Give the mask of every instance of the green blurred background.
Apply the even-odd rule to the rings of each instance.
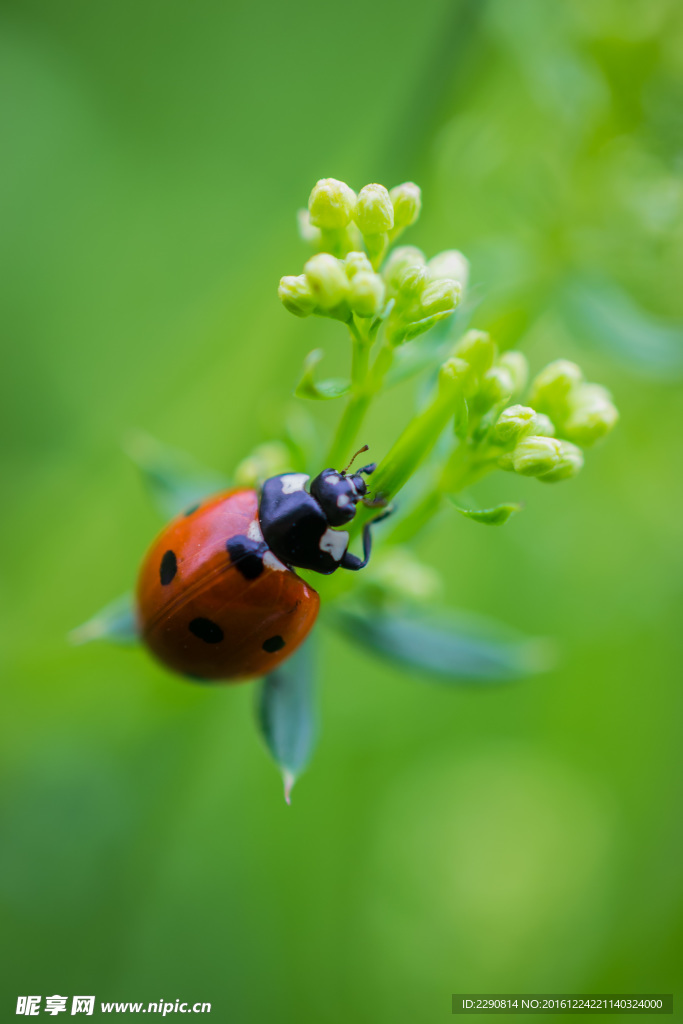
[[[682,948],[681,699],[681,422],[683,223],[683,9],[677,0],[424,0],[420,3],[268,4],[3,0],[1,48],[2,536],[3,833],[0,866],[3,913],[3,1019],[11,1019],[18,994],[95,994],[99,1000],[207,1000],[225,1021],[432,1022],[448,1016],[452,991],[680,992]],[[444,568],[448,601],[560,641],[559,670],[509,687],[457,691],[402,674],[326,635],[322,675],[323,736],[313,764],[286,808],[277,776],[252,728],[252,686],[207,692],[169,677],[138,650],[67,647],[66,632],[127,588],[159,521],[121,444],[137,428],[226,471],[279,427],[303,354],[322,341],[332,368],[345,355],[336,325],[288,318],[275,297],[279,275],[298,272],[305,257],[293,220],[316,178],[330,175],[351,182],[419,180],[425,197],[423,218],[407,239],[432,252],[454,245],[468,253],[480,306],[474,325],[495,327],[504,344],[522,344],[536,369],[559,355],[575,359],[616,394],[623,422],[574,482],[546,488],[501,473],[479,489],[480,500],[525,499],[525,512],[499,531],[447,516],[419,545],[425,559]],[[369,423],[366,440],[380,454],[406,417],[404,399],[393,392]]]

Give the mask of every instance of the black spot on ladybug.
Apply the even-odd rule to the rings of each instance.
[[[280,635],[276,635],[269,638],[262,644],[262,649],[268,653],[274,653],[282,649],[286,645],[284,640]]]
[[[207,643],[212,644],[220,643],[224,638],[224,633],[220,626],[208,618],[200,617],[194,619],[189,623],[188,627],[191,633],[200,639]]]
[[[200,503],[194,505],[186,510],[183,514],[184,517],[189,517],[200,508]]]
[[[177,561],[175,553],[171,550],[167,550],[164,554],[160,564],[160,583],[165,586],[171,583],[177,572]]]
[[[264,571],[263,556],[266,550],[266,544],[251,539],[244,535],[237,535],[227,540],[226,547],[232,563],[246,579],[251,580],[256,579]]]

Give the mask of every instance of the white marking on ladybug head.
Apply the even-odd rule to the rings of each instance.
[[[247,537],[252,540],[260,543],[264,540],[258,519],[254,519],[250,524],[247,531]]]
[[[263,561],[264,565],[276,571],[287,571],[287,566],[282,563],[275,555],[272,551],[268,550],[263,555]]]
[[[346,494],[342,493],[337,498],[336,504],[338,508],[345,508],[351,502],[351,498]]]
[[[310,477],[306,474],[289,473],[291,474],[285,474],[280,477],[281,481],[283,494],[292,494],[298,491],[303,491],[306,483]]]
[[[331,474],[325,478],[325,483],[330,485],[335,486],[339,483],[340,477],[335,474]]]
[[[319,545],[321,552],[329,553],[335,561],[340,562],[348,546],[349,540],[349,533],[344,531],[339,531],[328,528],[320,539]]]

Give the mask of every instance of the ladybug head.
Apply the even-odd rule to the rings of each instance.
[[[341,526],[352,520],[356,511],[356,505],[367,495],[367,485],[361,474],[369,475],[376,468],[375,463],[362,468],[352,475],[347,475],[347,470],[324,469],[311,483],[310,492],[324,511],[330,526]]]

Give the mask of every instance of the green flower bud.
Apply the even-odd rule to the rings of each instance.
[[[428,263],[429,270],[434,278],[448,278],[458,281],[461,285],[463,291],[466,289],[469,277],[469,262],[463,254],[456,250],[446,250],[434,256]]]
[[[389,194],[393,205],[394,215],[394,229],[400,230],[411,225],[418,219],[421,208],[421,190],[414,182],[406,182],[391,189]]]
[[[554,437],[556,434],[556,429],[551,419],[546,415],[542,413],[536,413],[533,433],[540,436]]]
[[[351,220],[356,202],[356,193],[345,183],[332,178],[318,180],[311,193],[308,202],[311,223],[319,228],[332,229],[344,228]]]
[[[459,282],[448,279],[440,279],[440,280],[428,282],[422,289],[419,296],[420,318],[424,318],[439,313],[452,313],[458,305],[461,293]]]
[[[363,235],[368,236],[383,234],[392,229],[394,225],[394,210],[388,191],[384,186],[377,184],[370,184],[362,188],[358,196],[353,217]]]
[[[414,266],[405,268],[401,274],[397,284],[397,306],[403,306],[408,302],[421,296],[430,280],[427,268],[423,266]],[[416,311],[416,319],[420,314],[421,308]]]
[[[494,366],[483,375],[480,385],[476,403],[480,410],[484,411],[499,403],[508,400],[513,393],[514,385],[511,374],[505,367]]]
[[[419,561],[409,549],[401,547],[395,547],[380,554],[374,562],[370,575],[370,582],[383,592],[410,600],[426,600],[439,596],[442,590],[442,583],[438,573],[432,568]]]
[[[524,436],[535,430],[536,413],[532,408],[520,405],[513,405],[504,410],[499,417],[492,431],[491,437],[494,443],[502,445],[515,444]]]
[[[426,263],[424,253],[418,248],[411,246],[402,246],[393,249],[382,271],[384,279],[391,288],[396,288],[402,276],[407,269],[415,267],[424,267]]]
[[[353,251],[348,253],[344,261],[345,265],[346,275],[351,282],[357,274],[362,273],[373,274],[373,268],[365,252]]]
[[[610,432],[617,422],[619,414],[610,394],[605,388],[597,384],[581,384],[571,394],[569,400],[569,414],[562,426],[562,435],[585,447],[590,446]]]
[[[470,330],[462,338],[455,347],[454,354],[467,362],[470,366],[470,379],[468,389],[468,394],[474,394],[478,387],[478,382],[493,365],[496,354],[496,347],[488,333],[476,330]]]
[[[554,438],[534,435],[529,435],[520,441],[512,454],[512,463],[515,471],[521,475],[538,477],[551,472],[559,467],[562,458],[561,453],[561,442]]]
[[[577,446],[566,441],[559,441],[560,450],[559,463],[549,472],[538,477],[541,482],[558,482],[575,476],[581,469],[584,462],[583,453]]]
[[[513,394],[520,394],[525,390],[528,379],[528,363],[526,357],[520,352],[511,350],[502,354],[498,360],[497,365],[506,368],[510,373],[514,384]]]
[[[372,272],[358,272],[351,282],[349,301],[351,308],[358,316],[369,317],[377,315],[383,307],[385,299],[385,286],[381,276]]]
[[[567,415],[570,392],[583,380],[582,370],[575,363],[565,360],[557,360],[548,365],[537,375],[532,384],[530,399],[530,403],[541,412],[547,413],[553,420],[561,423]]]
[[[239,463],[235,471],[235,481],[238,486],[247,487],[257,487],[267,478],[286,472],[292,466],[288,447],[280,442],[269,442],[259,446],[246,458]]]
[[[319,253],[311,258],[304,266],[305,276],[318,307],[324,311],[329,311],[340,305],[347,298],[349,283],[344,270],[344,264],[333,256],[326,253]]]
[[[293,314],[302,318],[309,316],[315,310],[317,303],[306,276],[302,275],[299,276],[286,276],[281,278],[278,290],[278,295],[285,308]]]
[[[453,394],[461,391],[469,372],[469,366],[465,361],[459,358],[452,356],[443,363],[439,369],[439,386],[442,388],[446,387],[450,388]]]

